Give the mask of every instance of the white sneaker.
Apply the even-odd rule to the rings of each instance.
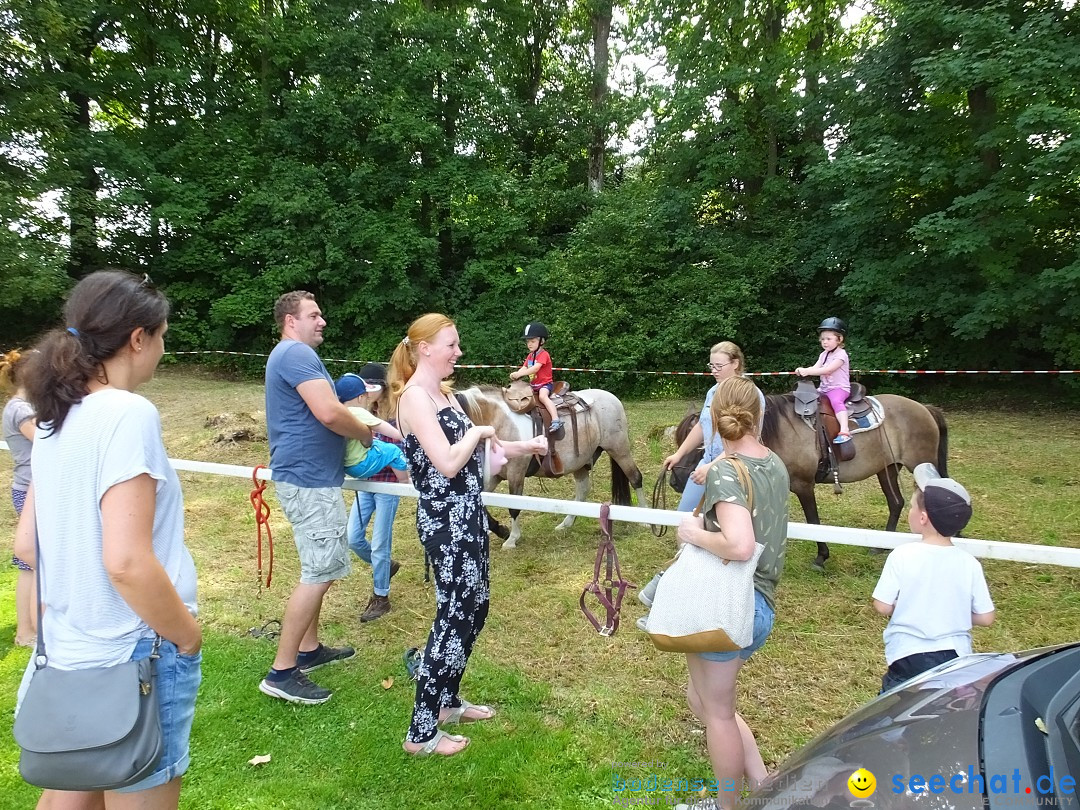
[[[638,630],[647,633],[648,614],[638,618],[635,623]]]
[[[638,600],[647,607],[652,606],[658,584],[664,572],[659,572],[654,576],[651,581],[638,592]]]

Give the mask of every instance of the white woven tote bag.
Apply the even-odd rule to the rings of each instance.
[[[655,646],[662,651],[694,652],[734,651],[749,646],[752,641],[755,609],[753,579],[758,560],[764,548],[761,544],[755,544],[755,552],[749,560],[741,561],[724,560],[697,546],[685,544],[680,550],[675,561],[660,578],[647,622],[647,630]]]

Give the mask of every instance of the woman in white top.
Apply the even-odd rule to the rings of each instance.
[[[132,392],[151,379],[163,353],[169,304],[145,279],[120,271],[101,271],[84,278],[74,288],[65,307],[65,327],[48,332],[29,361],[23,384],[39,421],[31,457],[32,479],[17,532],[15,554],[40,568],[43,621],[39,630],[51,666],[63,669],[95,668],[159,654],[154,664],[165,751],[155,772],[133,786],[110,792],[44,791],[37,808],[177,808],[181,777],[188,765],[188,742],[201,670],[201,631],[196,619],[196,579],[193,561],[183,541],[183,505],[179,481],[168,460],[162,440],[159,416],[152,403]],[[19,693],[24,695],[34,664],[32,658]]]

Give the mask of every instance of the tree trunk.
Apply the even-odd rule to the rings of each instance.
[[[591,97],[593,118],[588,173],[588,187],[591,193],[599,193],[603,189],[606,154],[607,129],[605,121],[604,108],[606,103],[609,68],[609,42],[612,14],[612,0],[595,0],[591,17],[593,38],[593,53],[594,59]]]
[[[73,176],[68,192],[68,204],[70,249],[68,263],[68,275],[77,279],[101,268],[101,255],[97,235],[98,193],[101,186],[92,148],[90,96],[77,81],[77,87],[67,93],[71,109],[68,118],[70,141],[74,146],[70,156]],[[78,52],[82,65],[88,68],[95,45],[88,32],[79,32],[88,35],[79,45]],[[87,78],[82,70],[74,70],[70,63],[64,67],[67,74]]]
[[[976,139],[980,138],[991,130],[994,125],[997,113],[995,101],[990,94],[988,84],[981,83],[968,90],[967,95],[968,106]],[[1001,167],[999,151],[995,147],[984,146],[979,148],[979,157],[987,173],[992,175],[998,172]]]

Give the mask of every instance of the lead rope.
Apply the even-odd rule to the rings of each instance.
[[[268,481],[259,479],[258,474],[260,470],[270,469],[264,465],[258,465],[253,469],[252,476],[254,488],[250,494],[249,499],[254,509],[257,532],[257,580],[258,592],[257,597],[261,599],[263,587],[262,583],[263,571],[262,553],[263,549],[263,527],[265,526],[268,549],[268,568],[266,578],[266,589],[270,588],[273,570],[273,542],[271,529],[269,521],[270,509],[263,496]]]

